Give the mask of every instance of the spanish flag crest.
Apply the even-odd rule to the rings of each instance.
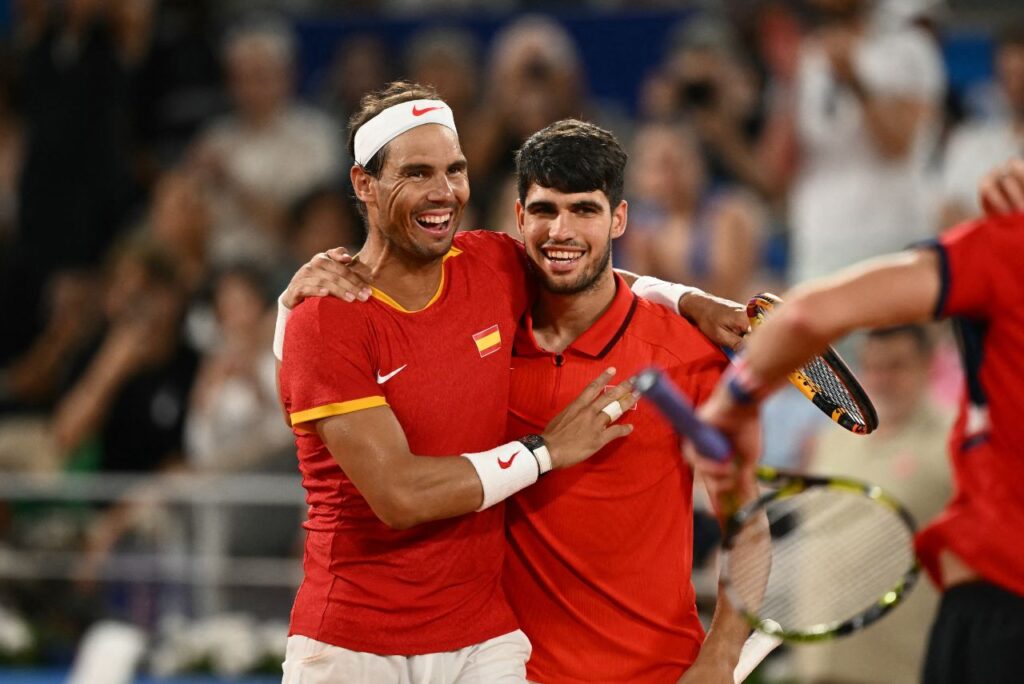
[[[485,357],[497,351],[501,348],[501,340],[499,326],[494,325],[472,335],[475,344],[481,357]]]

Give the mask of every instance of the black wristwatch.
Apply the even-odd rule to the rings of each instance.
[[[529,434],[519,438],[518,441],[524,445],[531,453],[537,461],[539,475],[543,475],[552,469],[552,463],[550,454],[543,436],[536,434]]]

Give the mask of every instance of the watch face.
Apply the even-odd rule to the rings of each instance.
[[[519,440],[522,443],[529,449],[533,451],[545,445],[545,441],[540,435],[534,434],[522,436]]]

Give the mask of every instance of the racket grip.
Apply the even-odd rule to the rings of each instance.
[[[754,631],[744,644],[736,667],[734,671],[734,684],[741,684],[765,658],[769,654],[783,642],[779,637]]]
[[[671,381],[657,368],[649,368],[637,374],[632,381],[634,391],[641,393],[653,403],[681,436],[688,438],[703,455],[722,462],[728,460],[731,454],[731,447],[723,435],[714,428],[701,421],[696,415],[690,402]]]

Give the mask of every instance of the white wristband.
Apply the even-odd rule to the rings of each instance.
[[[704,292],[699,288],[665,281],[649,276],[639,276],[630,289],[634,294],[647,300],[665,307],[677,313],[681,313],[679,309],[679,301],[684,295]]]
[[[533,450],[532,454],[536,457],[539,467],[539,474],[542,475],[552,470],[553,465],[550,453],[546,445],[543,445]]]
[[[462,454],[475,468],[483,489],[483,503],[477,510],[483,510],[505,499],[535,482],[539,476],[539,467],[538,462],[528,448],[520,442],[514,441],[483,452],[466,454]]]
[[[287,321],[291,311],[282,301],[283,295],[278,298],[278,312],[275,327],[273,342],[273,354],[278,361],[283,361],[283,348]]]

